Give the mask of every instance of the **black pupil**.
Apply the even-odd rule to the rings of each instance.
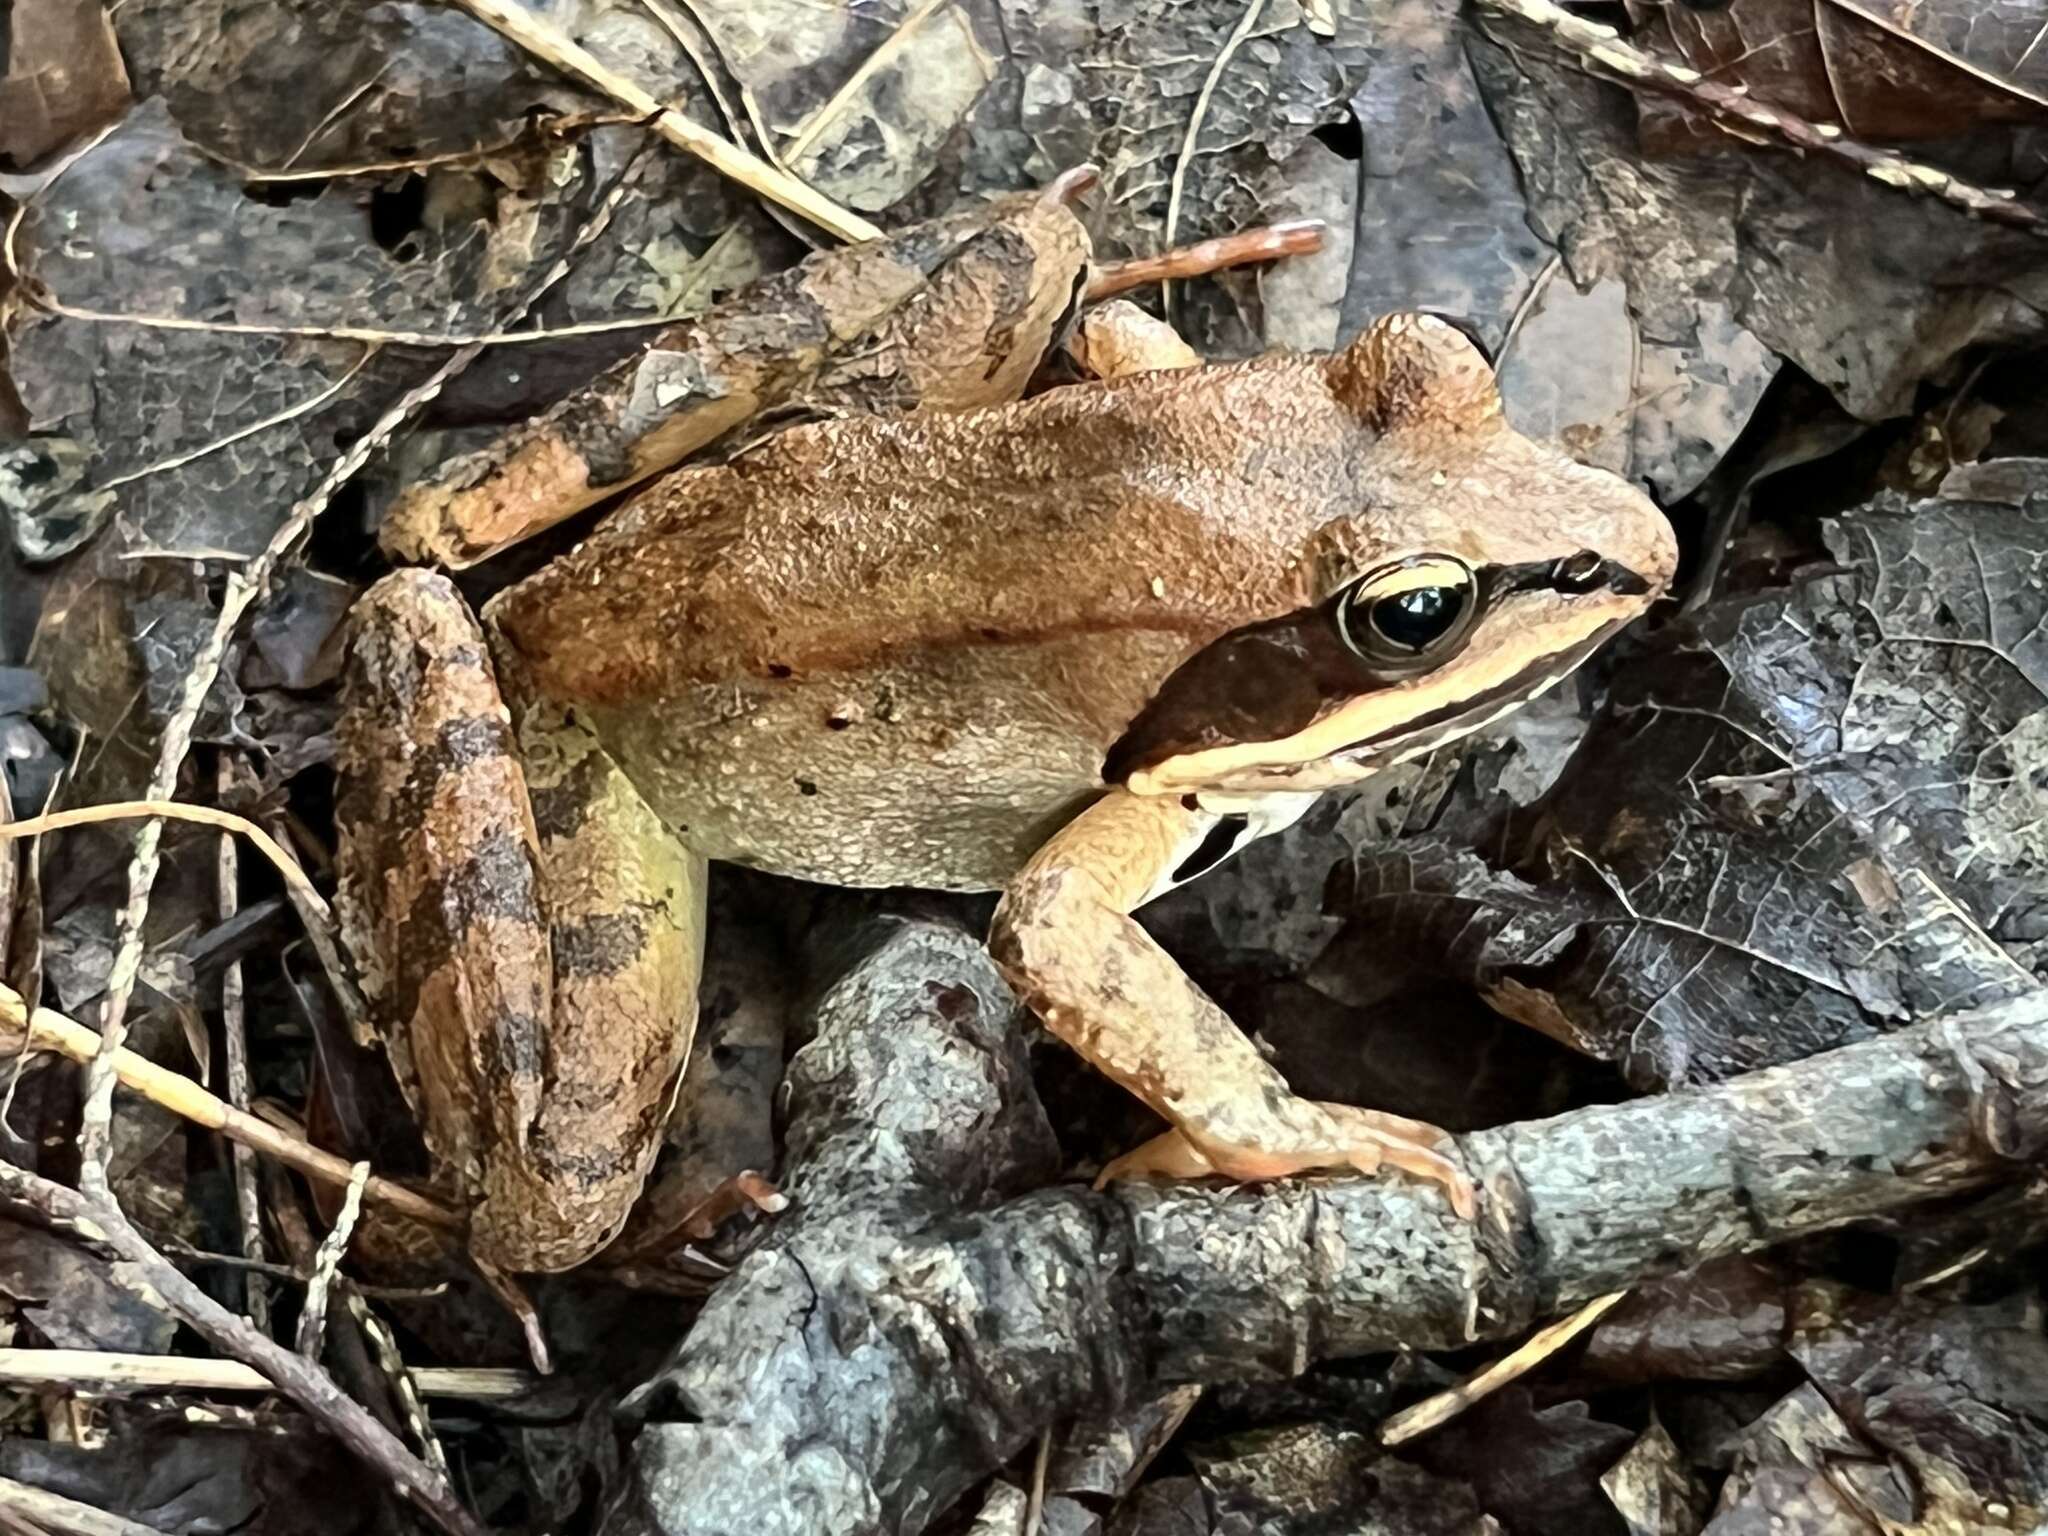
[[[1376,601],[1371,610],[1372,625],[1390,643],[1406,649],[1421,650],[1448,632],[1456,622],[1463,608],[1465,593],[1460,587],[1430,586],[1410,589]]]

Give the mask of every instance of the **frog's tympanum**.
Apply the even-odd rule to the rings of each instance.
[[[1676,559],[1667,522],[1635,489],[1510,429],[1484,358],[1448,323],[1396,314],[1337,352],[1108,377],[985,408],[817,422],[650,483],[576,549],[493,599],[478,625],[443,578],[407,571],[380,582],[359,607],[344,738],[344,919],[436,1161],[473,1207],[472,1250],[505,1268],[564,1268],[617,1233],[655,1152],[692,1031],[709,858],[842,885],[1003,891],[989,943],[1001,969],[1051,1030],[1157,1111],[1172,1129],[1109,1170],[1259,1178],[1390,1165],[1439,1184],[1462,1212],[1474,1198],[1440,1131],[1392,1115],[1300,1098],[1129,914],[1301,814],[1314,796],[1483,727],[1562,678],[1665,590]],[[1056,303],[1023,349],[1048,346]]]

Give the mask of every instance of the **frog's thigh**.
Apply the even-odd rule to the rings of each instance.
[[[990,949],[1017,990],[1051,1030],[1172,1123],[1174,1130],[1113,1172],[1218,1173],[1241,1179],[1268,1178],[1317,1169],[1352,1168],[1371,1173],[1384,1161],[1444,1185],[1461,1211],[1470,1209],[1470,1185],[1441,1150],[1448,1138],[1431,1127],[1344,1106],[1318,1104],[1297,1097],[1228,1016],[1191,982],[1128,914],[1171,885],[1186,862],[1215,862],[1205,842],[1224,828],[1226,819],[1186,798],[1142,797],[1116,789],[1062,830],[1012,881],[997,911]]]
[[[615,1236],[637,1198],[661,1141],[696,1027],[705,920],[706,860],[677,842],[612,760],[590,738],[543,711],[527,711],[521,719],[520,736],[537,830],[553,961],[554,1021],[547,1040],[546,1090],[529,1131],[524,1165],[536,1185],[537,1208],[523,1235],[530,1268],[562,1267],[577,1262]]]
[[[533,827],[516,748],[475,621],[446,578],[408,570],[380,580],[356,605],[338,743],[338,904],[343,929],[392,1058],[437,1164],[474,1196],[490,1181],[485,1171],[510,1126],[531,1116],[540,1086],[530,1041],[552,1013],[551,974]]]

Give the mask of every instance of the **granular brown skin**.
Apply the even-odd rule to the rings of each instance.
[[[1055,825],[1101,788],[1104,757],[1171,672],[1223,633],[1302,610],[1361,569],[1414,552],[1450,553],[1478,564],[1559,559],[1591,544],[1668,573],[1668,533],[1634,535],[1645,504],[1627,486],[1524,440],[1503,423],[1484,363],[1449,327],[1377,326],[1346,351],[1084,384],[985,411],[826,423],[787,432],[727,464],[682,470],[646,489],[577,550],[497,598],[486,617],[534,690],[578,712],[659,812],[710,856],[836,884],[997,888]]]

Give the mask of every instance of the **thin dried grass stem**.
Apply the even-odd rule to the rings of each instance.
[[[1263,12],[1266,0],[1250,0],[1238,24],[1217,53],[1194,104],[1170,180],[1169,197],[1163,233],[1163,245],[1171,249],[1176,239],[1187,173],[1196,156],[1200,131],[1216,88],[1230,61],[1255,28]],[[1172,286],[1170,282],[1162,282],[1162,305],[1171,321]]]
[[[839,206],[798,179],[694,123],[631,80],[609,68],[556,27],[511,0],[449,0],[454,4],[547,64],[645,119],[665,141],[699,158],[730,179],[841,239],[857,242],[878,238],[882,232],[868,221]]]
[[[322,1182],[345,1186],[353,1175],[349,1162],[216,1097],[199,1084],[124,1047],[110,1054],[117,1083],[195,1124],[217,1132]],[[51,1052],[85,1065],[101,1056],[102,1036],[86,1026],[45,1007],[29,1010],[19,993],[0,982],[0,1049]],[[366,1186],[366,1197],[410,1218],[438,1228],[458,1231],[464,1224],[460,1213],[403,1185],[373,1175]]]
[[[83,1387],[273,1392],[274,1384],[248,1366],[229,1360],[91,1350],[0,1347],[0,1382]],[[533,1374],[516,1368],[461,1367],[417,1367],[411,1370],[423,1395],[484,1401],[514,1397],[536,1385]]]
[[[223,969],[221,981],[222,1030],[227,1101],[237,1111],[246,1112],[251,1098],[246,1022],[246,998],[241,961],[233,960]],[[263,1230],[254,1152],[239,1143],[229,1142],[238,1224],[238,1238],[243,1256],[260,1264],[264,1257]],[[225,923],[239,911],[240,846],[231,832],[219,837],[216,860],[216,892],[219,915]],[[261,1273],[253,1271],[242,1275],[245,1313],[260,1333],[271,1334],[268,1281]],[[216,761],[216,787],[224,799],[237,788],[237,763],[233,756],[223,752]]]
[[[147,1525],[37,1486],[0,1475],[0,1510],[34,1523],[12,1527],[22,1531],[60,1533],[64,1536],[162,1536],[161,1527]]]
[[[1384,1420],[1380,1430],[1380,1443],[1391,1446],[1410,1441],[1443,1425],[1492,1393],[1532,1371],[1580,1336],[1629,1293],[1619,1290],[1595,1298],[1565,1318],[1537,1330],[1524,1343],[1454,1385]]]
[[[8,1163],[0,1162],[0,1197],[86,1229],[126,1263],[110,1267],[110,1275],[129,1289],[154,1293],[156,1299],[220,1351],[251,1369],[307,1412],[352,1453],[374,1468],[396,1491],[449,1536],[486,1536],[483,1525],[461,1505],[448,1479],[427,1466],[363,1406],[347,1396],[326,1373],[255,1330],[246,1320],[222,1306],[160,1254],[112,1201],[93,1199]]]
[[[236,813],[167,799],[148,799],[108,803],[49,813],[0,826],[0,840],[30,836],[82,826],[148,817],[175,820],[209,826],[245,836],[271,862],[281,876],[324,920],[332,920],[328,905],[297,860],[261,827]]]

